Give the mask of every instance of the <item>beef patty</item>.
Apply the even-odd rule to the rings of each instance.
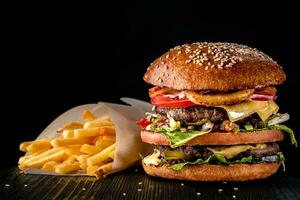
[[[229,118],[228,117],[227,114],[225,110],[221,108],[210,107],[198,106],[192,106],[194,107],[176,108],[168,108],[156,107],[155,110],[156,113],[162,115],[167,116],[167,115],[171,117],[177,121],[190,122],[199,122],[204,119],[208,119],[212,122],[220,122],[225,120]]]
[[[178,151],[183,153],[187,156],[187,160],[196,159],[200,158],[206,160],[210,155],[214,154],[209,150],[206,148],[209,146],[183,146],[175,148],[172,149],[170,146],[158,145],[156,148],[161,152],[168,150]],[[239,159],[246,156],[252,156],[256,159],[260,159],[266,156],[276,155],[279,151],[279,145],[275,143],[268,143],[265,148],[261,149],[251,149],[246,151],[239,154],[234,158],[232,159]]]

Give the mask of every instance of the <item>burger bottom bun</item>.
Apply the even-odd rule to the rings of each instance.
[[[252,180],[263,179],[268,177],[272,175],[277,171],[280,166],[280,162],[276,163],[270,163],[248,164],[241,164],[219,165],[211,165],[207,164],[199,165],[187,166],[180,170],[173,170],[170,165],[166,164],[160,166],[148,165],[143,164],[143,168],[148,175],[160,177],[170,179],[184,180],[191,181],[247,181]]]

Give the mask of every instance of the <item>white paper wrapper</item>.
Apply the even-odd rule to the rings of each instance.
[[[102,102],[100,102],[97,104],[89,104],[78,106],[67,111],[54,120],[37,138],[37,139],[58,137],[56,131],[63,126],[68,123],[72,121],[82,121],[81,115],[85,109],[90,110],[91,112],[99,117],[106,115],[110,116],[116,127],[116,146],[113,164],[113,168],[111,173],[117,172],[127,168],[135,164],[139,159],[139,151],[145,154],[152,151],[152,147],[142,142],[140,136],[140,131],[137,125],[136,126],[136,121],[144,116],[146,112],[151,110],[152,105],[146,102],[135,99],[129,98],[121,98],[121,100],[131,105],[132,106],[125,105]],[[61,174],[51,173],[47,172],[36,169],[31,169],[24,172],[30,174],[60,175]],[[85,174],[78,173],[76,174],[67,174],[68,176],[85,175]]]

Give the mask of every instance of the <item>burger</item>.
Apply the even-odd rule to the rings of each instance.
[[[297,145],[293,131],[282,123],[289,119],[289,113],[279,114],[279,107],[275,102],[277,95],[276,86],[282,84],[286,79],[286,75],[280,66],[266,54],[248,46],[230,43],[212,43],[200,42],[191,44],[185,44],[171,49],[151,63],[144,76],[144,81],[155,86],[149,89],[149,93],[153,107],[152,111],[146,113],[145,118],[138,121],[141,131],[142,141],[154,146],[153,153],[142,158],[142,164],[145,171],[148,175],[171,179],[198,181],[243,181],[267,178],[275,173],[284,162],[284,158],[278,143],[284,139],[284,133],[289,134],[292,145]]]

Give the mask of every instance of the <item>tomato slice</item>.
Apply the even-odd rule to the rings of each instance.
[[[171,98],[164,96],[156,96],[152,98],[151,99],[151,103],[156,106],[161,107],[171,108],[180,107],[187,107],[196,105],[198,105],[190,101],[185,97],[186,98]]]
[[[152,122],[150,121],[152,120],[148,119],[142,118],[144,119],[139,119],[141,120],[137,121],[138,126],[142,129],[146,129],[146,127]]]

